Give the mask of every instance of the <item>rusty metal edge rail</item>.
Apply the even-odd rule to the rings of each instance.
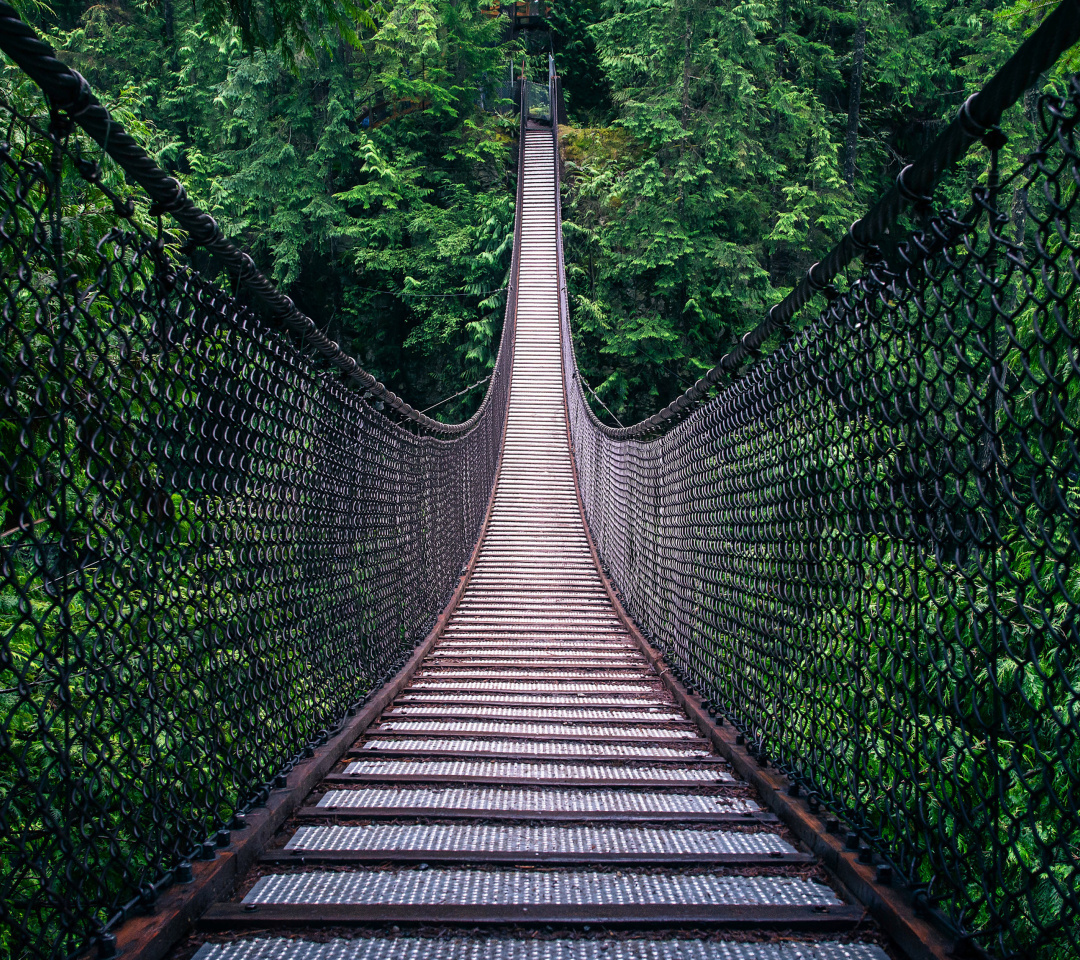
[[[171,886],[158,900],[152,913],[129,919],[115,930],[115,947],[107,941],[99,943],[97,957],[120,956],[125,960],[160,960],[185,936],[215,901],[229,894],[250,868],[256,864],[274,835],[300,808],[301,804],[407,685],[444,630],[462,598],[475,569],[491,519],[504,454],[509,403],[505,413],[499,459],[485,515],[471,553],[453,594],[425,639],[418,645],[408,661],[390,681],[369,697],[367,702],[326,744],[314,751],[314,756],[295,765],[288,773],[285,787],[272,791],[264,806],[251,811],[245,818],[243,837],[223,848],[213,860],[192,864],[193,881]],[[511,330],[507,342],[512,377],[516,323],[516,293],[519,266],[524,150],[519,149],[514,244],[509,291],[515,295],[508,303],[507,321]],[[521,119],[520,132],[523,141],[524,123]]]
[[[357,389],[385,404],[405,422],[427,433],[448,437],[469,432],[482,418],[494,389],[497,373],[493,373],[481,405],[470,419],[456,424],[442,423],[413,408],[366,371],[321,330],[255,266],[253,259],[227,239],[214,219],[192,202],[181,183],[161,169],[139,144],[96,98],[86,80],[56,57],[55,51],[29,26],[9,4],[0,2],[0,48],[41,88],[52,107],[69,117],[125,172],[129,181],[138,185],[161,211],[169,213],[193,241],[219,258],[239,284],[268,316],[305,342]],[[505,331],[500,343],[500,355],[507,342]]]
[[[817,857],[828,873],[876,919],[910,960],[949,960],[956,955],[957,942],[931,921],[917,914],[911,894],[903,887],[876,883],[873,867],[858,862],[856,851],[845,848],[839,836],[828,831],[823,817],[811,812],[805,800],[792,795],[792,783],[783,775],[759,765],[738,741],[735,730],[719,726],[706,710],[701,699],[690,693],[672,674],[660,653],[650,644],[623,605],[618,591],[605,572],[591,532],[582,498],[570,424],[566,373],[563,377],[563,399],[567,438],[577,503],[592,559],[607,595],[617,615],[676,702],[685,711],[704,736],[738,774],[759,792],[767,807]],[[560,324],[568,323],[562,240],[558,125],[553,132],[557,251],[557,276],[560,293]],[[566,356],[565,338],[559,337],[564,370],[575,358]]]

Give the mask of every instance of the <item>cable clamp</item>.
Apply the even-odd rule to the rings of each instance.
[[[776,330],[785,336],[789,336],[792,331],[789,318],[778,315],[783,303],[779,303],[770,308],[767,315],[767,322],[773,326]],[[812,289],[816,292],[823,290],[825,286],[821,285],[810,279],[810,272],[808,272],[808,280]]]
[[[156,217],[165,212],[175,214],[185,206],[188,201],[186,190],[177,178],[167,176],[162,184],[162,188],[171,192],[172,196],[159,199],[153,198],[150,208],[150,215]]]
[[[207,246],[218,236],[219,232],[218,224],[209,214],[203,213],[198,219],[196,223],[192,225],[188,232],[198,245]]]
[[[77,82],[77,90],[71,98],[65,101],[53,100],[55,107],[74,119],[80,116],[95,104],[92,89],[87,81],[79,72],[71,70],[70,74]]]

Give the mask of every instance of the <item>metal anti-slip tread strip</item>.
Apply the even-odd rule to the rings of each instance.
[[[553,637],[545,632],[535,636],[521,636],[514,634],[503,637],[499,636],[500,631],[461,623],[453,634],[466,634],[466,636],[443,635],[436,649],[451,643],[460,646],[497,647],[504,646],[516,649],[535,647],[547,651],[562,650],[569,654],[581,650],[601,652],[606,651],[620,654],[633,653],[640,656],[640,652],[625,633],[621,636],[613,635],[614,631],[606,631],[595,636],[589,636],[597,632],[590,629],[579,631],[571,624],[561,624],[562,631],[568,633],[575,638],[569,645],[557,635]],[[522,623],[528,626],[532,619],[526,609]],[[570,617],[574,616],[576,610],[570,609]]]
[[[551,625],[525,622],[497,624],[477,624],[464,622],[444,631],[445,641],[466,645],[480,643],[497,647],[510,648],[508,655],[519,657],[530,649],[536,650],[540,658],[535,668],[539,673],[546,669],[543,663],[554,645],[562,646],[566,663],[591,661],[597,658],[590,650],[602,646],[618,657],[607,664],[609,669],[621,669],[624,663],[635,668],[646,662],[639,652],[628,646],[629,634],[613,629],[598,629],[589,624],[576,628],[571,624]],[[605,652],[599,651],[599,658],[607,659]],[[586,648],[579,651],[575,646],[580,643]]]
[[[572,515],[577,505],[573,485],[573,475],[569,468],[565,470],[539,469],[535,458],[527,465],[523,461],[515,478],[504,473],[495,497],[495,509],[499,511],[498,522],[503,523],[502,509],[520,508],[528,513],[532,522],[521,525],[535,532],[540,529],[538,521],[550,516],[563,520]],[[529,431],[533,436],[529,439],[544,435],[544,431],[536,426],[536,422],[512,416],[511,421],[517,420],[520,429]],[[550,432],[554,432],[560,428],[553,424]],[[547,375],[541,370],[536,375]]]
[[[401,703],[470,706],[488,704],[500,704],[540,708],[551,707],[592,708],[638,710],[651,707],[667,708],[671,706],[671,702],[661,698],[656,690],[646,690],[614,696],[607,696],[596,693],[552,692],[533,692],[528,690],[484,691],[431,688],[406,688],[396,702]]]
[[[452,622],[459,627],[471,627],[475,630],[492,626],[514,626],[543,627],[545,633],[567,631],[574,636],[581,633],[618,634],[627,635],[626,629],[611,609],[594,600],[584,603],[565,593],[566,608],[555,614],[546,609],[554,601],[533,599],[520,592],[508,591],[498,599],[471,599],[468,607],[455,613]]]
[[[637,653],[632,646],[624,642],[608,641],[594,642],[585,638],[568,651],[564,643],[540,638],[498,638],[474,637],[465,639],[448,638],[439,642],[430,655],[462,656],[471,655],[501,655],[544,657],[559,655],[564,657],[585,655],[589,659],[599,657],[608,658],[625,657],[630,653]]]
[[[444,748],[426,749],[412,741],[400,749],[387,749],[384,745],[377,749],[354,748],[348,752],[349,759],[388,759],[415,760],[420,759],[459,760],[493,760],[517,762],[534,762],[538,760],[574,762],[584,758],[597,763],[619,763],[659,765],[680,765],[692,764],[713,765],[723,769],[727,762],[719,756],[697,752],[676,751],[626,752],[632,745],[613,744],[605,746],[604,750],[566,752],[561,749],[567,744],[553,744],[551,750],[543,753],[512,749],[528,742],[522,741],[506,744],[510,749],[485,750],[467,749],[454,749],[452,744]]]
[[[444,936],[435,939],[408,937],[340,940],[318,943],[293,939],[259,939],[220,944],[205,943],[191,960],[888,960],[886,953],[875,945],[862,943],[814,942],[749,943],[688,939],[564,939],[448,938]]]
[[[604,692],[590,692],[572,689],[572,685],[566,685],[557,689],[531,690],[514,683],[495,684],[480,688],[469,685],[464,687],[449,686],[436,682],[406,688],[401,695],[412,699],[440,703],[450,700],[462,702],[522,704],[536,706],[571,706],[577,708],[628,705],[633,709],[640,709],[641,705],[670,708],[671,704],[655,687],[645,685],[645,680],[642,685],[626,691],[616,690],[614,685]]]
[[[660,689],[659,679],[654,677],[650,681],[628,682],[596,683],[574,681],[556,682],[549,678],[531,683],[513,679],[503,682],[481,680],[468,678],[462,679],[430,677],[415,679],[406,690],[406,694],[421,693],[452,693],[456,696],[464,692],[474,695],[511,695],[520,693],[529,696],[608,696],[614,694],[641,697],[654,697]]]
[[[631,645],[629,634],[613,616],[603,619],[586,613],[579,607],[571,607],[556,617],[534,611],[523,604],[497,621],[484,614],[485,620],[464,618],[452,621],[454,629],[445,635],[449,640],[453,634],[475,634],[478,639],[486,640],[505,632],[511,641],[520,644],[531,638],[521,636],[522,631],[535,636],[533,643],[555,645],[562,637],[573,638],[569,643],[562,642],[568,654],[573,653],[576,641],[589,642],[593,645],[608,645],[611,650],[632,650],[640,655]]]
[[[610,657],[573,654],[562,657],[555,656],[545,651],[526,651],[519,655],[511,652],[501,651],[474,653],[449,651],[429,656],[424,663],[424,669],[449,669],[454,666],[490,666],[496,668],[508,668],[532,666],[542,657],[547,669],[552,669],[555,663],[577,670],[591,669],[610,670],[634,670],[643,671],[649,664],[642,658],[633,661],[625,655]]]
[[[565,571],[580,571],[580,576],[585,577],[589,571],[596,576],[589,552],[586,545],[553,549],[538,541],[542,530],[537,524],[535,534],[527,539],[537,541],[534,545],[536,549],[543,549],[543,553],[538,555],[528,553],[523,543],[508,543],[498,544],[485,542],[477,566],[483,565],[487,554],[497,555],[499,563],[545,565],[566,564]],[[534,476],[533,483],[539,482]]]
[[[516,591],[510,598],[503,593],[486,591],[477,585],[470,583],[468,595],[460,602],[465,611],[475,609],[479,610],[502,609],[506,603],[515,603],[517,609],[532,611],[547,611],[556,604],[560,611],[587,609],[594,612],[610,609],[608,599],[602,592],[599,584],[580,583],[578,594],[554,590],[543,583],[533,584],[529,590]]]
[[[395,735],[412,734],[440,734],[457,733],[477,736],[484,735],[535,737],[563,737],[599,739],[614,738],[622,740],[701,739],[699,732],[684,720],[681,727],[599,724],[573,720],[565,720],[557,722],[463,720],[387,718],[371,731],[374,735],[390,732]]]
[[[611,712],[607,709],[522,707],[511,710],[504,706],[461,708],[445,704],[424,707],[412,705],[396,705],[383,714],[386,719],[436,717],[444,721],[469,721],[481,718],[491,721],[522,722],[531,720],[538,721],[606,721],[610,723],[643,723],[654,724],[687,722],[684,715],[668,708],[657,706],[649,710]]]
[[[774,833],[744,833],[700,828],[684,829],[640,826],[500,824],[475,823],[459,824],[392,824],[376,823],[364,826],[300,826],[283,850],[294,854],[378,851],[464,853],[584,857],[586,862],[600,862],[605,858],[638,856],[645,857],[757,857],[771,859],[796,856],[797,850]]]
[[[488,557],[484,556],[478,561],[475,572],[485,578],[482,582],[487,582],[488,578],[504,581],[515,578],[534,582],[544,582],[559,577],[572,576],[576,571],[582,578],[594,576],[590,563],[587,567],[585,562],[573,563],[568,560],[537,558],[526,559],[519,557],[510,558],[494,556]]]
[[[532,546],[543,550],[546,557],[551,559],[568,558],[584,563],[590,555],[587,540],[573,535],[567,530],[550,530],[534,520],[530,523],[518,523],[509,528],[500,526],[495,529],[491,539],[485,538],[483,550],[495,548],[511,553],[516,552],[520,554],[524,547]],[[534,484],[541,481],[533,467],[528,472]],[[510,490],[502,489],[503,497],[508,494]],[[534,466],[537,452],[532,453]]]
[[[843,905],[705,904],[516,904],[364,904],[313,903],[266,904],[215,904],[198,921],[199,930],[275,929],[320,926],[330,927],[393,924],[458,924],[464,926],[495,925],[554,924],[637,928],[672,927],[708,927],[731,930],[834,932],[856,929],[865,919],[865,909]]]
[[[512,533],[518,535],[525,530],[532,531],[532,535],[545,534],[559,535],[580,528],[581,519],[579,511],[568,501],[566,505],[540,504],[536,502],[522,502],[520,508],[508,502],[512,498],[502,496],[498,518],[493,517],[488,529],[497,535]]]
[[[555,547],[564,550],[568,547],[581,547],[588,551],[588,542],[582,530],[567,526],[561,530],[543,529],[538,525],[527,525],[517,524],[509,526],[500,523],[493,527],[489,525],[484,541],[485,546],[495,543],[507,545],[517,545],[524,544],[539,545],[549,549]],[[539,451],[544,445],[533,442],[522,446],[522,470],[531,472]],[[504,450],[504,466],[506,462]]]
[[[640,653],[628,645],[626,632],[602,631],[586,628],[576,631],[564,625],[557,630],[537,629],[527,624],[513,627],[462,624],[444,633],[445,641],[466,646],[481,642],[497,650],[504,649],[516,656],[521,656],[513,648],[521,651],[536,650],[539,656],[546,658],[554,648],[559,647],[567,659],[591,660],[595,658],[592,651],[599,647],[606,647],[610,654],[636,664],[645,661]],[[603,658],[607,655],[601,651],[599,655]]]
[[[587,595],[595,597],[602,587],[593,570],[590,574],[576,573],[562,569],[552,571],[549,578],[539,582],[528,573],[511,570],[492,565],[491,569],[476,570],[470,580],[469,589],[478,589],[484,586],[499,586],[507,584],[515,584],[527,594],[534,590],[538,596],[549,592],[553,589]]]
[[[700,874],[620,872],[494,870],[445,868],[441,869],[361,870],[350,872],[314,872],[295,874],[273,874],[260,878],[242,902],[246,904],[377,904],[409,906],[458,904],[472,906],[491,905],[551,905],[780,906],[840,906],[840,902],[829,888],[811,881],[789,877],[749,877]]]
[[[559,752],[594,758],[601,748],[641,747],[647,750],[654,748],[663,755],[681,755],[688,758],[699,751],[708,751],[710,746],[708,741],[696,736],[692,730],[675,732],[665,738],[652,733],[628,732],[624,734],[599,735],[576,732],[574,721],[564,721],[568,726],[559,732],[538,734],[512,731],[456,730],[445,727],[433,730],[411,730],[406,727],[379,728],[371,730],[357,749],[372,749],[381,753],[392,740],[406,744],[440,741],[459,741],[459,748],[469,749],[478,739],[482,742],[520,745],[520,753],[533,754],[533,744],[549,744]],[[592,750],[587,749],[588,744],[595,745]],[[579,749],[580,744],[586,745],[586,749]],[[678,754],[668,753],[671,748]]]
[[[709,742],[694,735],[692,730],[660,738],[654,730],[643,733],[629,731],[623,734],[600,735],[577,732],[572,722],[568,722],[568,728],[557,733],[533,733],[509,731],[436,729],[432,730],[411,730],[402,725],[387,729],[374,729],[369,732],[364,744],[383,743],[389,740],[399,740],[407,743],[439,737],[450,739],[493,738],[498,742],[512,742],[522,744],[538,743],[564,746],[584,741],[589,744],[608,746],[630,745],[674,747],[685,751],[709,750]]]
[[[504,738],[483,740],[468,738],[410,738],[388,737],[366,742],[363,747],[353,753],[377,751],[380,755],[392,752],[406,754],[439,753],[566,757],[582,757],[595,758],[599,752],[595,744],[571,739],[555,741]],[[603,743],[603,753],[608,756],[681,759],[707,758],[711,753],[710,749],[686,743],[656,744],[645,744],[611,741]]]
[[[643,697],[628,697],[629,702],[608,705],[607,698],[593,696],[577,699],[570,697],[530,697],[524,694],[518,699],[511,693],[503,695],[470,692],[417,690],[395,701],[382,720],[409,723],[411,727],[389,728],[422,732],[415,724],[445,722],[459,724],[463,723],[504,724],[504,728],[455,729],[452,733],[498,739],[537,735],[522,725],[531,723],[553,725],[562,729],[550,733],[568,734],[588,724],[614,726],[606,735],[641,740],[636,727],[644,726],[652,730],[669,727],[696,730],[686,717],[671,711],[668,703]],[[449,727],[429,730],[440,735],[450,732]]]
[[[556,679],[562,682],[578,681],[585,682],[605,679],[616,680],[633,679],[634,675],[647,676],[656,676],[642,667],[620,669],[607,666],[587,671],[581,670],[573,671],[552,666],[549,662],[533,667],[522,666],[513,668],[489,668],[473,670],[459,667],[423,665],[416,675],[418,679],[472,679],[503,678],[507,679],[534,678],[539,683],[549,683]]]
[[[467,641],[471,636],[491,643],[500,639],[521,646],[531,643],[550,646],[561,645],[567,657],[578,653],[577,642],[587,643],[594,648],[607,645],[611,652],[624,655],[631,654],[641,657],[640,653],[630,645],[628,632],[612,619],[611,623],[589,618],[570,609],[564,617],[555,618],[531,614],[523,609],[512,617],[508,616],[498,621],[492,620],[485,621],[463,618],[459,621],[452,621],[454,628],[444,634],[447,640]],[[560,640],[564,636],[571,639],[569,643]]]
[[[537,546],[549,550],[558,547],[560,552],[567,552],[581,550],[588,552],[588,543],[583,534],[571,532],[570,528],[560,531],[543,528],[538,524],[532,525],[517,524],[510,528],[496,527],[493,531],[490,527],[484,541],[484,547],[495,545],[510,547]],[[535,459],[536,453],[535,444],[529,455]]]
[[[530,524],[531,529],[519,529],[514,536],[502,535],[490,540],[484,539],[482,558],[487,553],[504,554],[524,560],[534,560],[538,563],[558,563],[564,560],[573,564],[571,569],[589,570],[591,557],[589,550],[589,544],[584,542],[554,542],[546,538],[546,531],[538,524]],[[539,551],[536,555],[526,554],[527,549]],[[534,483],[538,482],[539,477],[533,476]]]
[[[545,596],[553,589],[558,589],[566,596],[573,597],[584,596],[597,597],[601,588],[594,579],[576,578],[566,577],[564,571],[558,571],[542,582],[529,575],[500,569],[492,571],[476,571],[470,581],[469,588],[478,592],[497,588],[501,589],[510,587],[527,597]]]
[[[517,777],[511,776],[403,774],[399,775],[377,774],[345,774],[328,774],[324,781],[328,786],[366,784],[375,784],[464,785],[481,785],[518,786],[542,784],[552,786],[579,786],[596,781],[580,777],[568,777],[564,778],[533,776]],[[734,784],[724,770],[720,772],[725,776],[697,781],[607,777],[601,781],[605,787],[650,787],[659,789],[691,786],[742,787],[746,784]]]
[[[659,782],[666,786],[690,783],[736,782],[734,776],[726,770],[714,767],[694,768],[619,765],[595,763],[521,762],[475,760],[398,760],[373,759],[351,762],[343,772],[349,776],[401,776],[466,778],[489,777],[503,783],[511,779],[584,781],[608,785],[606,781]]]
[[[563,709],[603,711],[607,719],[614,721],[625,715],[654,715],[669,708],[670,704],[657,698],[627,695],[624,699],[587,694],[581,697],[519,693],[477,693],[450,691],[445,692],[416,690],[404,694],[395,702],[397,706],[410,708],[410,713],[419,714],[437,710],[448,717],[463,713],[471,717],[495,715],[487,712],[494,710],[508,712],[513,711],[516,716],[530,716],[528,710],[549,711]]]
[[[527,520],[524,514],[514,518],[514,528],[534,530],[527,539],[534,540],[548,536],[551,531],[559,526],[568,525],[571,519],[576,523],[581,523],[581,518],[564,515],[562,519],[551,513],[547,513],[541,517],[530,511]],[[591,591],[597,599],[602,599],[599,582],[591,578],[566,578],[581,589]],[[536,595],[551,594],[547,583],[537,583],[533,585]],[[469,588],[471,593],[475,585],[470,581]],[[508,505],[504,512],[508,514],[512,511]]]
[[[542,657],[548,670],[562,666],[577,672],[588,670],[608,671],[615,670],[633,670],[643,675],[648,664],[644,660],[639,664],[632,664],[619,659],[590,659],[586,658],[566,659],[547,656],[541,652],[529,657],[517,657],[512,654],[469,655],[448,653],[444,656],[428,657],[423,666],[424,673],[434,670],[475,669],[489,667],[493,670],[502,670],[530,666],[536,663],[538,657]]]
[[[495,568],[502,572],[545,570],[557,575],[578,571],[583,575],[596,575],[591,560],[584,552],[580,557],[566,555],[552,556],[531,556],[519,551],[513,551],[489,548],[481,556],[477,563],[477,569]]]
[[[366,786],[353,789],[327,791],[315,807],[322,811],[356,808],[374,809],[460,811],[482,811],[488,814],[534,813],[557,814],[624,814],[715,815],[720,812],[757,814],[761,810],[756,803],[740,798],[723,795],[714,796],[691,793],[664,792],[602,788],[454,786],[423,786],[403,788],[388,786]]]
[[[543,595],[533,591],[516,591],[509,597],[501,593],[494,594],[478,591],[459,604],[459,610],[463,608],[465,612],[479,612],[485,614],[504,610],[511,604],[517,615],[529,617],[546,614],[552,604],[558,603],[561,615],[575,615],[582,612],[596,612],[608,609],[606,598],[602,596],[586,597],[577,597],[570,595]]]
[[[286,851],[278,849],[261,855],[260,862],[282,866],[351,865],[434,863],[450,865],[521,865],[602,867],[607,866],[650,866],[689,867],[707,865],[717,867],[762,869],[814,863],[814,855],[799,853],[686,853],[620,853],[462,850],[434,847],[411,850],[390,846],[383,848],[368,848],[353,850]]]
[[[682,824],[741,825],[776,824],[779,820],[772,814],[750,811],[720,810],[714,813],[618,812],[600,812],[578,813],[561,811],[553,812],[532,812],[461,809],[450,811],[434,808],[390,807],[353,807],[332,809],[311,806],[298,809],[295,815],[298,819],[370,821],[378,819],[389,820],[426,819],[457,820],[568,822],[606,822],[626,824]]]

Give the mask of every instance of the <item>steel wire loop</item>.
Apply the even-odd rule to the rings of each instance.
[[[120,195],[105,183],[121,183],[73,134],[69,117],[27,94],[29,106],[0,108],[0,309],[2,316],[0,450],[0,950],[20,957],[74,957],[105,928],[152,905],[160,887],[189,877],[192,858],[211,856],[238,812],[260,805],[290,767],[328,739],[349,713],[405,661],[450,598],[479,532],[497,470],[508,400],[516,280],[512,280],[502,347],[482,409],[468,429],[449,438],[384,414],[309,339],[267,319],[183,264],[178,244],[140,194]]]
[[[1080,83],[1074,78],[1065,95],[1041,97],[1042,144],[1007,182],[996,182],[998,137],[992,137],[987,183],[975,189],[967,212],[937,208],[894,252],[867,265],[852,285],[778,348],[655,439],[620,439],[597,420],[568,362],[565,375],[573,445],[587,519],[604,565],[635,620],[662,650],[674,671],[735,723],[761,764],[774,764],[839,815],[969,941],[999,956],[1072,958],[1080,953],[1080,389],[1080,157],[1077,140]],[[563,322],[564,355],[573,357],[569,324]]]

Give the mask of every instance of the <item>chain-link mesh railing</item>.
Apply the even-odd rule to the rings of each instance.
[[[0,491],[0,956],[75,956],[106,927],[152,905],[159,889],[190,874],[190,859],[209,855],[237,813],[261,804],[284,772],[331,736],[346,716],[405,661],[450,597],[479,532],[497,468],[508,398],[516,280],[512,278],[502,345],[486,398],[467,428],[436,433],[398,400],[394,418],[373,408],[392,396],[380,386],[374,398],[355,386],[371,380],[311,326],[274,324],[247,306],[244,276],[235,296],[188,268],[160,207],[129,191],[95,145],[77,135],[70,115],[35,98],[28,82],[15,102],[0,105],[0,338]]]
[[[785,771],[820,804],[841,815],[871,854],[884,857],[970,945],[1000,956],[1068,958],[1080,954],[1080,218],[1079,83],[1075,78],[1064,94],[1038,98],[1041,143],[1019,169],[998,174],[1001,135],[989,130],[987,174],[963,212],[916,203],[922,226],[886,257],[868,250],[863,268],[802,329],[659,435],[605,426],[594,416],[577,378],[568,321],[562,326],[572,440],[587,519],[604,566],[632,615],[679,675],[743,733],[751,753]]]

